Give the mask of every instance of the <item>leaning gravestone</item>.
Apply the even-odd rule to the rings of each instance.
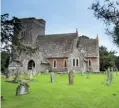
[[[55,73],[54,72],[50,72],[50,74],[51,82],[55,82]]]
[[[72,69],[69,73],[69,84],[73,84],[74,82],[74,71]]]
[[[29,91],[29,87],[27,83],[23,82],[21,82],[16,89],[16,95],[19,96],[27,94]]]

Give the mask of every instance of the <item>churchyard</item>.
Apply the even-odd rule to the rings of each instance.
[[[43,73],[39,75],[35,76],[29,81],[27,83],[29,88],[28,92],[24,95],[17,95],[16,93],[16,89],[18,89],[18,83],[16,83],[6,82],[7,79],[3,76],[1,74],[1,93],[3,97],[3,101],[1,102],[2,108],[119,108],[119,76],[118,74],[117,76],[115,71],[113,74],[113,80],[111,84],[109,85],[106,84],[107,76],[107,74],[101,73],[90,73],[90,77],[88,78],[87,79],[88,74],[80,75],[82,74],[76,73],[74,74],[70,73],[71,77],[67,74],[57,74],[51,73],[53,74],[47,73]],[[24,85],[23,81],[22,84]],[[22,78],[22,77],[23,76],[19,77]]]

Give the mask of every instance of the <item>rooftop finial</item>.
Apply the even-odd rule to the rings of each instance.
[[[96,39],[99,40],[98,34],[97,33]]]
[[[76,32],[78,36],[78,29],[76,27]]]

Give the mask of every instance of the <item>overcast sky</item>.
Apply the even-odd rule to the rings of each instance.
[[[91,38],[96,38],[96,37],[98,33],[99,39],[100,46],[101,45],[107,46],[108,50],[116,50],[118,53],[115,55],[119,55],[119,48],[115,47],[117,46],[112,43],[112,40],[110,36],[105,35],[104,27],[103,23],[99,20],[98,20],[93,16],[93,12],[87,8],[90,7],[91,3],[95,1],[96,0],[2,0],[2,14],[5,13],[9,13],[10,16],[15,16],[21,18],[26,17],[30,17],[43,18],[46,22],[46,34],[59,33],[66,33],[75,32],[77,27],[79,35],[85,35],[90,37]],[[102,0],[101,0],[99,1],[104,1]]]

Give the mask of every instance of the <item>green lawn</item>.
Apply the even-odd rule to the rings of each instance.
[[[29,83],[30,85],[30,93],[26,95],[22,96],[15,96],[15,95],[17,84],[16,84],[5,82],[5,81],[2,77],[2,86],[1,84],[2,93],[3,97],[4,95],[5,101],[2,102],[2,108],[119,108],[119,74],[118,76],[114,75],[114,83],[110,86],[105,86],[106,77],[105,75],[97,74],[91,74],[91,78],[89,79],[86,78],[86,75],[82,76],[79,74],[75,74],[74,80],[74,85],[69,85],[68,82],[68,76],[67,74],[63,75],[56,75],[56,82],[54,83],[50,83],[50,75],[48,74],[42,74],[39,76],[35,77],[36,81]],[[112,95],[115,94],[117,95]]]

